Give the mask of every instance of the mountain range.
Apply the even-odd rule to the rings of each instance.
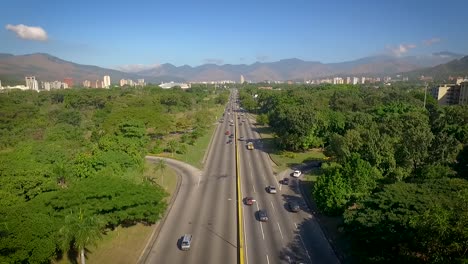
[[[109,75],[114,83],[121,79],[135,79],[143,78],[148,82],[158,83],[168,81],[214,81],[229,80],[238,81],[242,74],[246,80],[257,82],[267,80],[273,81],[296,80],[306,80],[316,78],[336,76],[358,76],[363,75],[367,76],[390,75],[403,72],[413,72],[417,70],[442,64],[459,59],[464,55],[447,52],[440,52],[429,55],[398,57],[383,55],[367,57],[356,60],[338,63],[324,63],[313,61],[306,61],[294,58],[271,62],[257,62],[249,65],[243,64],[237,65],[227,64],[223,65],[211,64],[206,64],[194,67],[186,65],[178,67],[168,63],[159,65],[152,68],[134,72],[127,72],[88,65],[79,64],[63,60],[48,54],[39,53],[24,55],[16,55],[0,53],[0,79],[7,75],[9,79],[23,80],[25,75],[33,75],[42,81],[61,80],[66,77],[72,77],[77,83],[86,80],[101,80],[104,75]]]
[[[435,80],[441,81],[442,80],[448,80],[448,76],[459,77],[463,77],[468,76],[468,55],[459,59],[456,59],[444,64],[441,64],[434,67],[420,69],[404,73],[405,75],[411,78],[417,78],[421,76],[431,76]]]
[[[225,64],[226,65],[206,64],[195,67],[186,65],[178,67],[171,64],[164,64],[148,69],[136,72],[138,75],[155,77],[162,76],[174,76],[186,79],[191,81],[228,80],[239,80],[241,74],[247,80],[256,81],[271,80],[300,80],[334,76],[363,75],[371,76],[380,75],[389,75],[397,73],[410,71],[426,67],[430,67],[448,62],[455,59],[461,58],[464,55],[447,52],[441,52],[425,56],[418,56],[398,57],[383,55],[368,57],[352,61],[337,63],[324,63],[312,61],[304,61],[296,58],[264,63],[258,62],[248,65],[243,64],[239,65]]]

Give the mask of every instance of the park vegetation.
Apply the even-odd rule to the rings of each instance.
[[[275,133],[278,146],[286,151],[302,151],[314,148],[322,149],[329,158],[322,166],[320,175],[314,185],[313,198],[320,210],[327,215],[337,216],[343,219],[343,228],[352,243],[352,253],[355,263],[467,263],[468,254],[468,105],[460,105],[441,107],[429,96],[424,104],[424,90],[417,87],[387,87],[375,88],[346,85],[298,86],[294,87],[283,85],[281,89],[261,90],[252,85],[246,85],[240,94],[243,107],[249,111],[257,114],[257,123],[267,123]]]
[[[6,91],[0,94],[0,263],[48,263],[53,259],[79,255],[83,263],[87,247],[96,243],[105,232],[120,226],[126,227],[138,223],[151,224],[160,219],[166,208],[166,192],[156,184],[153,177],[143,177],[144,157],[147,153],[182,152],[199,137],[206,133],[214,118],[214,109],[221,107],[227,102],[229,92],[204,85],[185,90],[179,89],[164,90],[157,87],[97,89],[74,89],[45,92],[21,91]]]

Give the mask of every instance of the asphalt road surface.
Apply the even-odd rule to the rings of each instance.
[[[239,163],[242,197],[252,196],[257,200],[252,206],[242,205],[243,215],[245,264],[294,263],[299,260],[304,263],[339,263],[339,262],[318,224],[304,202],[298,188],[298,179],[290,177],[290,185],[279,185],[280,177],[273,174],[268,154],[262,150],[262,143],[256,129],[246,116],[241,116],[232,96],[222,121],[219,123],[214,136],[203,174],[188,166],[177,172],[183,176],[180,189],[164,224],[144,263],[214,263],[238,263],[237,232],[236,189],[235,143],[239,144]],[[180,251],[180,239],[186,233],[193,234],[192,245],[189,251]],[[286,203],[292,200],[299,202],[301,211],[297,213],[290,212]],[[269,222],[259,222],[257,211],[260,209],[267,210]],[[278,194],[270,194],[265,190],[268,185],[277,186]],[[227,143],[230,139],[226,132],[233,134],[237,124],[238,138],[233,138],[233,143]],[[255,145],[255,150],[247,150],[246,145],[251,140]],[[238,121],[236,125],[231,125],[229,120]],[[240,136],[245,137],[243,141],[239,140]]]
[[[317,222],[308,209],[298,189],[298,179],[289,176],[290,180],[289,186],[280,184],[280,177],[273,174],[271,163],[267,153],[262,150],[263,146],[258,133],[247,116],[241,117],[238,136],[244,136],[244,141],[239,141],[239,148],[242,191],[243,197],[251,196],[257,201],[251,206],[243,205],[246,263],[250,264],[273,263],[293,263],[297,262],[310,263],[340,263]],[[266,210],[269,218],[268,222],[259,222],[257,213],[259,209]],[[300,206],[300,212],[292,213],[286,204],[290,201],[296,201]],[[268,194],[266,188],[269,184],[277,187],[277,194]],[[250,141],[255,143],[255,150],[248,150],[245,144]]]
[[[234,144],[227,144],[228,138],[224,131],[234,132],[234,126],[229,125],[229,115],[225,114],[224,121],[219,123],[214,135],[203,173],[198,175],[187,171],[182,176],[182,184],[173,205],[159,234],[144,263],[178,264],[183,263],[217,264],[222,263],[231,264],[238,263],[237,248],[237,225],[235,152]],[[187,233],[193,235],[191,249],[187,251],[180,250],[180,239]]]

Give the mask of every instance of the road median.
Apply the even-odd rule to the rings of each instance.
[[[240,171],[239,160],[238,141],[237,128],[238,130],[237,116],[235,119],[235,137],[236,167],[236,171],[237,185],[236,183],[237,191],[237,212],[238,220],[237,218],[238,224],[238,254],[239,262],[240,264],[244,264],[245,262],[244,257],[245,259],[244,250],[244,240],[243,227],[242,204],[242,197],[241,186]]]

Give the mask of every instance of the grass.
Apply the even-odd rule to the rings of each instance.
[[[162,172],[158,171],[155,172],[156,163],[155,163],[147,161],[146,160],[145,165],[144,177],[151,176],[155,177],[154,176],[156,173],[155,182],[155,183],[159,185],[165,189],[169,194],[168,201],[175,190],[177,183],[177,175],[175,171],[171,169],[168,165],[166,165],[166,169]]]
[[[207,149],[212,136],[217,126],[211,126],[208,132],[196,140],[196,142],[192,145],[187,145],[187,153],[183,154],[174,153],[174,158],[183,161],[192,165],[200,169],[203,168],[203,160],[205,152]]]
[[[282,151],[278,148],[274,134],[272,130],[269,126],[261,126],[257,125],[256,128],[258,132],[262,138],[262,142],[265,149],[265,151],[269,153],[271,158],[278,167],[277,170],[282,171],[297,165],[313,160],[322,160],[327,157],[325,157],[321,150],[315,149],[310,150],[302,152],[294,152]]]
[[[222,115],[224,110],[224,106],[219,106],[211,110],[214,112],[215,119],[213,121],[213,125],[209,127],[207,133],[206,133],[195,141],[196,142],[192,145],[187,144],[187,150],[185,154],[174,153],[173,155],[170,153],[165,152],[157,155],[158,156],[166,157],[170,158],[174,158],[178,160],[183,161],[202,170],[203,166],[203,159],[206,151],[211,140],[211,138],[217,127],[214,123],[216,123]],[[173,135],[172,139],[177,139],[179,138]]]

